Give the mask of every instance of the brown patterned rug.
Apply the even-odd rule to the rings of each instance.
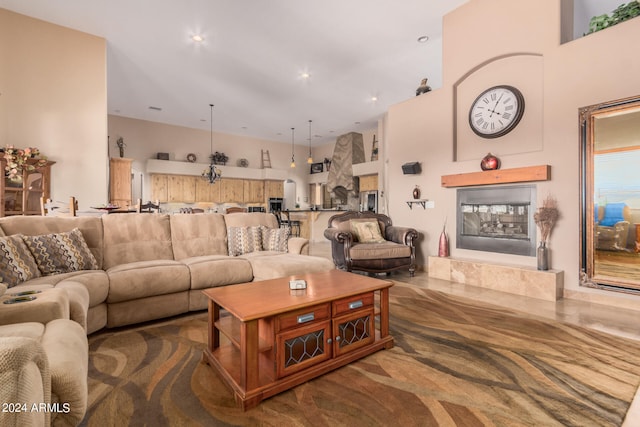
[[[640,342],[616,337],[590,329],[545,320],[470,300],[397,282],[391,290],[391,332],[395,339],[395,348],[379,352],[262,402],[258,407],[242,412],[235,406],[233,396],[211,368],[200,361],[207,335],[206,314],[202,313],[133,328],[99,333],[90,336],[89,407],[83,426],[247,426],[620,426],[640,382]]]

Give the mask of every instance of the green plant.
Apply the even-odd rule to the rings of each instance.
[[[640,15],[640,3],[636,0],[634,0],[628,3],[620,5],[610,14],[605,14],[592,17],[589,23],[589,34],[596,32]]]

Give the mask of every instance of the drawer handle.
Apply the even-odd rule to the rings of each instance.
[[[350,310],[358,308],[360,308],[364,305],[363,304],[362,300],[357,300],[359,301],[350,302],[348,306]]]
[[[297,322],[298,324],[305,323],[311,321],[315,320],[313,319],[315,318],[314,313],[311,313],[307,314],[301,315],[297,317]]]

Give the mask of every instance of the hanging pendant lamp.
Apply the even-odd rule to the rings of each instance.
[[[296,166],[295,164],[294,151],[294,129],[296,129],[292,127],[291,129],[292,133],[292,154],[290,167],[293,168],[297,167]]]
[[[311,149],[311,138],[312,140],[311,126],[312,120],[309,120],[309,155],[307,161],[308,164],[312,164],[313,162],[312,154]]]
[[[204,170],[202,174],[202,178],[206,180],[211,184],[213,184],[217,181],[221,179],[221,173],[220,169],[215,166],[213,159],[213,110],[214,104],[210,104],[210,154],[209,158],[210,160],[210,164],[207,169]]]

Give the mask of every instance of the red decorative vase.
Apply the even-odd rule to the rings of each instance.
[[[420,190],[418,186],[416,185],[413,191],[412,196],[413,194],[413,199],[420,199]]]
[[[482,170],[484,171],[491,170],[496,170],[500,168],[500,159],[490,153],[488,153],[481,161],[480,165]]]

